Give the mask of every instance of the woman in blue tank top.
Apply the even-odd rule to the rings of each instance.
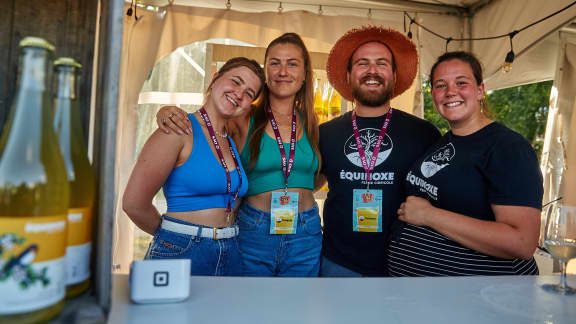
[[[242,275],[241,257],[237,238],[238,230],[234,217],[235,200],[245,195],[247,191],[247,178],[239,160],[239,154],[226,128],[227,120],[240,116],[250,110],[251,104],[259,95],[265,82],[264,72],[257,62],[244,58],[235,58],[228,61],[215,75],[207,91],[204,106],[198,113],[188,116],[192,121],[192,136],[178,136],[157,130],[149,138],[143,148],[126,187],[123,198],[123,210],[140,229],[154,236],[146,255],[148,259],[192,259],[191,275]],[[169,207],[165,215],[161,215],[152,204],[153,198],[162,186]]]
[[[238,144],[249,181],[248,193],[238,213],[239,237],[245,276],[289,276],[293,277],[318,276],[322,241],[320,215],[313,195],[315,176],[319,168],[318,139],[318,122],[313,109],[313,73],[309,54],[301,38],[296,33],[286,33],[272,41],[266,51],[264,62],[267,80],[262,98],[250,113],[230,121],[234,131],[234,138]],[[159,127],[166,132],[185,132],[190,127],[185,112],[175,107],[163,107],[157,114]],[[162,119],[169,119],[166,124],[161,123]]]

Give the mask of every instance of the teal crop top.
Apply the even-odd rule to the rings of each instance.
[[[250,118],[250,124],[247,139],[242,151],[241,158],[243,165],[247,168],[245,169],[249,184],[247,196],[255,195],[260,193],[285,188],[285,183],[284,176],[282,171],[281,156],[276,140],[264,132],[260,145],[260,153],[254,167],[250,169],[248,167],[250,159],[249,139],[251,138],[253,130],[253,118]],[[288,188],[304,188],[312,190],[314,187],[314,176],[318,168],[318,160],[308,140],[305,129],[303,135],[296,143],[295,160],[288,181]],[[284,147],[287,156],[291,145],[290,144],[285,142]]]

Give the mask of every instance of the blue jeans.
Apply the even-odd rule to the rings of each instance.
[[[273,276],[296,277],[318,277],[322,240],[320,216],[317,206],[298,214],[298,221],[296,234],[269,234],[270,228],[270,213],[255,208],[244,202],[238,211],[239,241],[243,259],[243,270],[245,276]]]
[[[321,260],[320,275],[322,277],[363,277],[360,273],[354,271],[333,262],[324,256],[323,255]]]
[[[170,231],[159,227],[154,236],[147,253],[145,259],[191,259],[191,275],[222,276],[238,276],[242,275],[242,267],[241,254],[238,245],[237,236],[232,238],[217,240],[210,238],[201,237],[199,233],[195,236]],[[164,215],[163,218],[177,223],[199,227],[203,229],[209,230],[209,227],[194,224]]]

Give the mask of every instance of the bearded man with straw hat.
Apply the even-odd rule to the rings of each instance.
[[[322,174],[328,182],[329,191],[324,206],[323,254],[320,275],[327,277],[372,276],[387,276],[388,241],[400,205],[405,199],[404,183],[409,169],[414,161],[425,153],[426,149],[440,138],[438,130],[428,122],[390,106],[390,100],[410,88],[416,75],[418,67],[418,54],[414,43],[400,32],[382,27],[371,26],[350,30],[336,42],[329,55],[326,69],[330,84],[345,98],[355,103],[353,110],[320,126],[320,149],[322,157]]]

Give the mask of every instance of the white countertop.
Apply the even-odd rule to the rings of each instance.
[[[226,324],[248,323],[252,324],[265,323],[281,324],[285,323],[344,324],[377,323],[483,323],[545,323],[549,324],[576,323],[576,296],[560,296],[543,291],[540,287],[543,283],[558,283],[559,276],[448,277],[432,278],[259,278],[233,277],[191,277],[189,299],[180,303],[138,305],[130,303],[128,275],[113,275],[112,306],[107,323],[161,324],[210,323]],[[572,287],[576,287],[576,276],[569,276],[568,281]]]

